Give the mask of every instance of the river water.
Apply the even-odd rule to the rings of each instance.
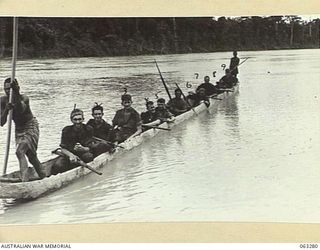
[[[239,58],[251,57],[240,68],[240,93],[226,102],[220,103],[217,109],[203,113],[179,125],[169,132],[161,131],[157,136],[111,162],[103,170],[103,176],[92,174],[62,189],[30,202],[13,202],[9,200],[0,200],[0,224],[97,223],[116,222],[211,221],[284,222],[320,222],[320,103],[320,50],[283,50],[274,51],[240,52]],[[32,110],[39,121],[41,132],[38,153],[41,161],[53,157],[49,152],[59,145],[60,134],[63,127],[70,124],[69,114],[75,104],[84,110],[86,120],[90,119],[90,109],[95,102],[102,103],[105,109],[105,119],[110,122],[116,110],[120,108],[120,97],[125,86],[132,95],[135,108],[140,112],[144,110],[144,98],[167,97],[152,60],[156,59],[172,91],[176,81],[186,92],[201,83],[204,75],[210,75],[213,82],[223,75],[223,64],[228,64],[231,53],[216,53],[100,58],[80,58],[40,60],[19,60],[17,66],[17,77],[20,82],[22,92],[30,97]],[[0,60],[0,80],[10,75],[11,61]],[[0,162],[3,162],[6,136],[6,127],[0,130]],[[12,141],[8,172],[18,169]],[[186,82],[192,83],[192,88],[187,90]],[[216,79],[212,76],[216,70]]]

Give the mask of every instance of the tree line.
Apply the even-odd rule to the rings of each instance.
[[[62,18],[47,17],[45,18],[25,17],[19,17],[19,36],[18,57],[23,58],[47,58],[101,56],[113,56],[159,54],[207,52],[238,50],[259,50],[301,48],[319,48],[319,30],[320,18],[304,22],[299,16],[270,16],[266,17],[253,16],[235,18],[221,17],[217,18],[209,17],[143,18]],[[12,49],[12,18],[6,17],[0,17],[0,57],[10,57]]]

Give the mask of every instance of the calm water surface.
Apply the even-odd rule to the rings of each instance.
[[[9,200],[0,200],[0,224],[10,224],[85,223],[161,221],[242,221],[281,222],[320,222],[320,103],[320,50],[285,50],[279,51],[239,52],[241,58],[252,57],[240,67],[240,93],[234,98],[220,104],[217,108],[201,114],[177,126],[170,132],[163,131],[157,136],[111,162],[103,170],[103,176],[90,175],[62,189],[31,202],[13,202]],[[144,111],[144,98],[166,97],[165,93],[153,62],[155,57],[173,92],[175,82],[180,83],[186,92],[186,81],[196,87],[206,75],[210,75],[214,81],[223,75],[221,64],[228,64],[231,53],[219,53],[103,58],[77,58],[54,60],[18,60],[17,77],[20,81],[21,91],[30,97],[32,109],[40,124],[41,133],[38,154],[41,161],[53,157],[49,152],[59,145],[61,129],[70,124],[69,114],[75,104],[84,110],[86,120],[90,119],[90,109],[95,102],[104,103],[106,120],[110,122],[116,110],[120,108],[120,97],[125,86],[133,96],[134,106],[139,112]],[[3,59],[0,63],[0,75],[1,83],[10,73],[11,61]],[[6,127],[0,130],[0,162],[3,163],[6,135]],[[18,166],[14,153],[14,142],[12,142],[8,171],[18,170]],[[216,78],[211,74],[216,71]]]

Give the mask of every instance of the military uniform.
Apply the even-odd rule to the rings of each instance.
[[[115,115],[112,122],[114,127],[117,126],[119,127],[115,130],[116,135],[116,141],[121,142],[125,141],[125,140],[137,131],[137,129],[141,122],[139,113],[133,108],[129,107],[130,108],[118,110]]]
[[[77,143],[80,143],[82,146],[91,148],[90,147],[91,145],[94,141],[92,137],[93,135],[93,129],[90,125],[81,124],[81,128],[80,129],[76,129],[74,125],[68,126],[65,127],[62,131],[60,147],[67,149],[67,150],[76,155],[80,157],[80,159],[84,161],[85,162],[89,162],[93,160],[93,156],[92,152],[86,152],[84,153],[75,151],[74,148]]]
[[[175,115],[175,116],[184,113],[187,109],[188,111],[188,105],[186,101],[184,99],[175,97],[176,98],[172,98],[167,104],[171,113]]]
[[[141,118],[142,124],[146,124],[154,121],[158,119],[157,116],[156,112],[153,113],[149,111],[145,111],[147,112],[142,112],[141,114]]]

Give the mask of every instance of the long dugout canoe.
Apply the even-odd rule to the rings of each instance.
[[[52,175],[43,179],[26,182],[17,182],[11,181],[19,178],[19,171],[9,173],[0,177],[0,198],[25,199],[34,199],[61,188],[88,174],[93,172],[83,167],[79,166],[66,172],[55,175]],[[95,169],[99,169],[107,166],[112,159],[126,152],[139,145],[144,141],[157,135],[161,130],[152,128],[142,133],[138,134],[137,133],[128,138],[125,142],[118,144],[124,148],[117,147],[115,152],[111,154],[109,153],[104,153],[95,158],[92,162],[88,163],[88,165]],[[220,102],[233,96],[238,92],[239,84],[218,95],[213,98],[209,98],[210,102],[210,106],[208,107],[203,103],[184,113],[178,116],[176,116],[174,122],[160,124],[159,127],[164,128],[170,128],[204,111],[217,106]],[[51,167],[55,159],[55,158],[42,163],[44,168],[48,171]],[[33,168],[29,167],[29,172],[35,176],[37,176]],[[147,125],[158,125],[160,121],[155,121]]]

